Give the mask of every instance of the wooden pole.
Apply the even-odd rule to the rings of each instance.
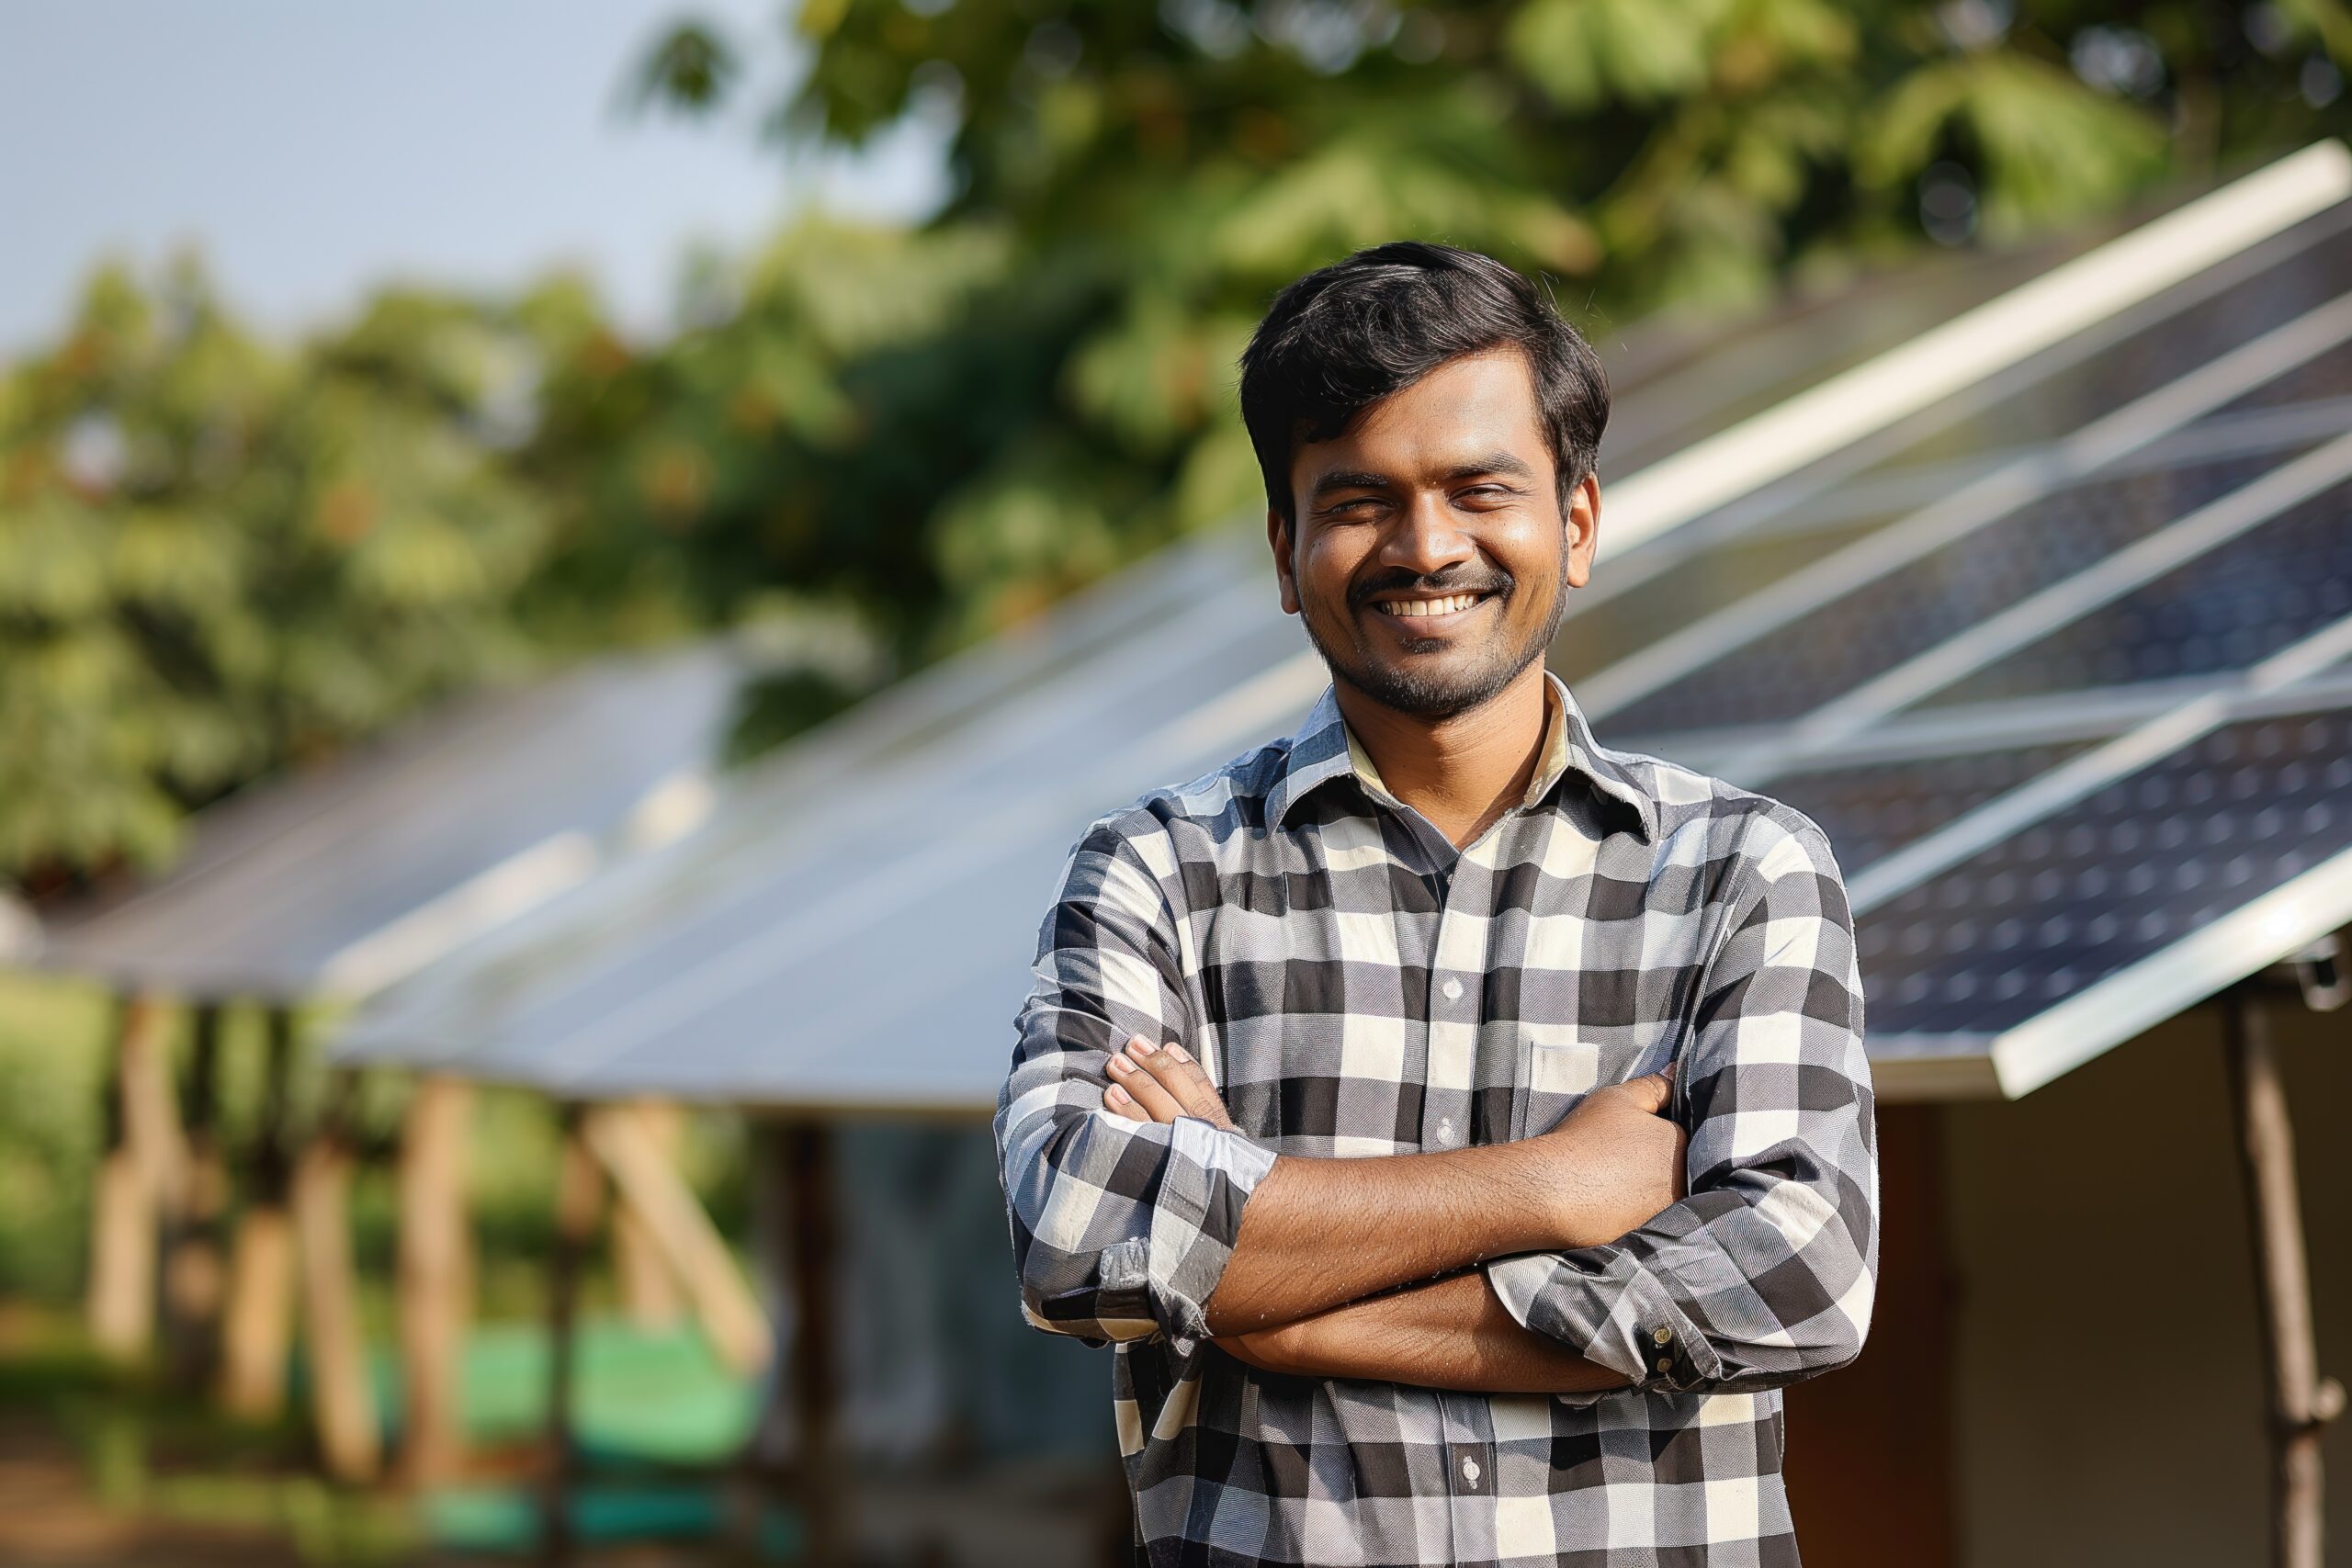
[[[632,1106],[613,1104],[583,1112],[582,1137],[612,1177],[629,1211],[683,1284],[704,1329],[723,1362],[739,1372],[754,1375],[764,1369],[773,1349],[773,1336],[756,1297],[726,1243],[679,1172],[647,1134]]]
[[[550,1565],[570,1562],[573,1549],[569,1502],[576,1479],[576,1455],[571,1438],[576,1377],[576,1333],[579,1288],[603,1203],[603,1180],[583,1134],[582,1108],[573,1102],[560,1108],[562,1138],[548,1296],[549,1385],[547,1412],[548,1478],[542,1499],[542,1557]]]
[[[185,1209],[188,1161],[173,1081],[169,1048],[170,1011],[157,998],[137,998],[127,1005],[119,1065],[125,1141],[136,1157],[162,1212],[175,1214]]]
[[[791,1235],[791,1282],[796,1321],[792,1361],[799,1428],[798,1496],[806,1536],[805,1562],[824,1568],[847,1562],[846,1511],[836,1452],[839,1397],[836,1315],[833,1309],[836,1238],[831,1185],[834,1144],[830,1127],[816,1120],[789,1122],[782,1131]]]
[[[131,996],[119,1001],[114,1058],[106,1090],[106,1147],[94,1182],[90,1276],[85,1311],[91,1338],[102,1353],[121,1360],[146,1355],[153,1340],[160,1222],[166,1195],[178,1172],[175,1117],[169,1115],[169,1078],[162,1033],[168,1021],[161,1003],[152,997]]]
[[[399,1217],[397,1314],[406,1399],[403,1478],[417,1485],[444,1481],[457,1473],[464,1461],[459,1371],[473,1289],[466,1183],[472,1089],[464,1080],[438,1075],[423,1079],[410,1102],[403,1129],[397,1181]]]
[[[746,1487],[737,1506],[738,1546],[747,1554],[755,1552],[772,1501],[797,1511],[794,1495],[795,1416],[786,1338],[798,1331],[791,1283],[792,1232],[790,1180],[781,1127],[774,1120],[754,1116],[749,1121],[750,1261],[762,1302],[769,1308],[775,1343],[755,1422],[741,1462]]]
[[[612,1253],[616,1291],[623,1314],[636,1328],[659,1331],[675,1325],[686,1307],[679,1279],[673,1270],[666,1250],[634,1204],[623,1204],[613,1215]],[[686,1123],[683,1108],[673,1102],[645,1098],[628,1107],[650,1147],[664,1163],[673,1165]]]
[[[260,1119],[251,1166],[247,1204],[234,1233],[223,1321],[221,1400],[231,1413],[251,1419],[272,1419],[283,1411],[295,1296],[295,1246],[288,1201],[290,1165],[288,1133],[289,1081],[294,1046],[292,1013],[281,1005],[266,1010],[266,1046]]]
[[[2278,1568],[2324,1568],[2322,1428],[2345,1404],[2341,1385],[2318,1376],[2312,1307],[2289,1110],[2260,996],[2252,986],[2242,985],[2226,993],[2223,1003],[2231,1092],[2249,1219],[2268,1395],[2272,1459],[2272,1562]]]
[[[216,1002],[202,1002],[191,1012],[191,1045],[181,1112],[186,1155],[185,1189],[166,1228],[163,1292],[165,1330],[172,1381],[185,1389],[200,1389],[218,1375],[221,1312],[226,1276],[222,1249],[222,1225],[230,1197],[230,1179],[219,1134],[219,1089],[221,1007]]]
[[[292,1179],[292,1207],[300,1250],[306,1346],[314,1419],[327,1472],[339,1481],[360,1483],[375,1479],[381,1459],[379,1418],[368,1370],[350,1242],[348,1192],[353,1158],[347,1137],[347,1101],[353,1087],[346,1076],[337,1082],[334,1105],[296,1163]]]

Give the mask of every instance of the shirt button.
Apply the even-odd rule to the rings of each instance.
[[[1654,1330],[1652,1337],[1654,1344],[1663,1347],[1671,1342],[1672,1333],[1670,1328],[1662,1326]]]
[[[1458,978],[1449,977],[1442,984],[1442,992],[1448,1000],[1459,999],[1463,993],[1463,986]]]
[[[1668,1358],[1660,1358],[1656,1364],[1656,1369],[1660,1373],[1668,1373],[1671,1371],[1673,1365],[1672,1360]]]
[[[1475,1459],[1465,1456],[1461,1462],[1461,1471],[1465,1483],[1475,1487],[1482,1472],[1481,1469]]]
[[[1453,1125],[1449,1118],[1441,1121],[1436,1133],[1437,1141],[1442,1144],[1450,1144],[1453,1139]]]

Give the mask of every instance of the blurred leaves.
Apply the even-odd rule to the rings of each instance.
[[[689,112],[700,112],[721,99],[741,68],[737,54],[719,29],[701,20],[673,24],[639,65],[631,97],[638,107],[664,103]]]
[[[60,343],[7,371],[0,401],[0,867],[23,873],[164,856],[183,810],[264,770],[370,730],[420,700],[510,663],[517,644],[509,604],[545,548],[548,510],[487,437],[507,329],[465,304],[388,294],[349,327],[286,354],[267,349],[228,321],[195,268],[184,265],[151,291],[119,270],[100,270]]]

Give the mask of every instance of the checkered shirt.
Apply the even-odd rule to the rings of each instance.
[[[1601,749],[1558,677],[1549,676],[1544,757],[1523,800],[1463,849],[1385,789],[1328,690],[1296,733],[1096,819],[1077,841],[1046,918],[995,1126],[1025,1314],[1037,1327],[1114,1345],[1114,1414],[1146,1555],[1155,1564],[1784,1564],[1798,1561],[1781,1476],[1783,1385],[1850,1360],[1866,1333],[1876,1271],[1876,1142],[1850,919],[1838,871],[1820,829],[1789,807],[1657,759]],[[1607,1393],[1486,1395],[1396,1383],[1268,1375],[1218,1351],[1204,1319],[1252,1192],[1278,1155],[1347,1158],[1501,1142],[1544,1132],[1592,1089],[1654,1072],[1679,1061],[1671,1112],[1688,1128],[1688,1197],[1612,1245],[1487,1260],[1490,1284],[1514,1319],[1633,1380]],[[1103,1108],[1107,1055],[1132,1033],[1186,1043],[1218,1086],[1238,1130],[1133,1122]]]

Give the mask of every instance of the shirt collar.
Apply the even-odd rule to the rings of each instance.
[[[1656,838],[1657,804],[1607,750],[1599,746],[1565,682],[1546,668],[1547,717],[1543,756],[1521,803],[1521,808],[1534,808],[1570,773],[1587,781],[1602,795],[1625,805],[1634,815],[1645,842]],[[1393,801],[1372,761],[1344,720],[1333,687],[1328,687],[1290,739],[1284,767],[1268,795],[1269,828],[1279,829],[1295,803],[1334,778],[1351,775],[1380,798]]]

